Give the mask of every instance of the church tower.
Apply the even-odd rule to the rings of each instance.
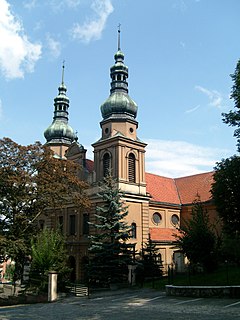
[[[62,82],[58,89],[59,93],[54,100],[54,112],[53,121],[51,125],[45,130],[44,135],[47,141],[46,143],[53,151],[57,155],[61,158],[64,157],[65,153],[68,148],[77,138],[72,128],[68,123],[68,119],[69,99],[66,94],[67,89],[64,83],[64,65],[63,63],[62,72]]]
[[[136,119],[138,106],[130,97],[128,93],[128,68],[124,63],[124,55],[120,48],[120,28],[118,31],[118,49],[114,57],[115,63],[110,69],[111,84],[110,95],[106,101],[101,106],[102,121],[100,123],[102,134],[100,140],[93,144],[94,152],[94,161],[96,176],[96,180],[99,181],[110,172],[114,178],[118,181],[119,187],[123,192],[141,196],[146,196],[145,167],[145,150],[146,144],[138,139],[137,134],[138,123]]]

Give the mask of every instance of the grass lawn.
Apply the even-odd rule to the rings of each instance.
[[[145,283],[144,286],[159,289],[164,289],[167,284],[177,285],[194,286],[215,286],[236,285],[240,285],[240,267],[234,266],[222,266],[217,270],[211,273],[185,274],[176,274],[170,279],[167,277],[159,280],[152,280]]]

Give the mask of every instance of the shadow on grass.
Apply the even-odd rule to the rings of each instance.
[[[144,287],[148,288],[152,288],[160,290],[164,290],[167,284],[183,286],[223,286],[240,285],[240,267],[234,266],[224,265],[219,268],[215,271],[210,273],[197,273],[193,274],[189,273],[179,274],[173,274],[169,277],[164,277],[160,279],[150,279],[144,282]]]

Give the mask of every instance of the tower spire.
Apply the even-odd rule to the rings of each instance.
[[[64,83],[64,72],[65,64],[65,60],[63,60],[62,71],[62,86]]]
[[[121,25],[119,22],[118,29],[118,51],[122,50],[120,48],[120,36],[121,30],[120,29]]]
[[[54,110],[53,121],[51,125],[45,130],[44,135],[46,139],[48,144],[52,145],[57,144],[62,144],[69,145],[75,140],[76,136],[73,130],[68,123],[68,119],[69,99],[66,94],[67,88],[64,83],[64,77],[65,61],[63,61],[62,70],[62,76],[61,83],[58,89],[58,95],[54,99]]]

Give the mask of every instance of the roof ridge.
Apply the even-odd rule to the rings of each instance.
[[[177,178],[172,178],[175,180],[181,179],[188,178],[196,176],[204,175],[213,173],[212,174],[216,171],[213,170],[211,171],[210,171],[199,173],[186,176],[179,177]]]

